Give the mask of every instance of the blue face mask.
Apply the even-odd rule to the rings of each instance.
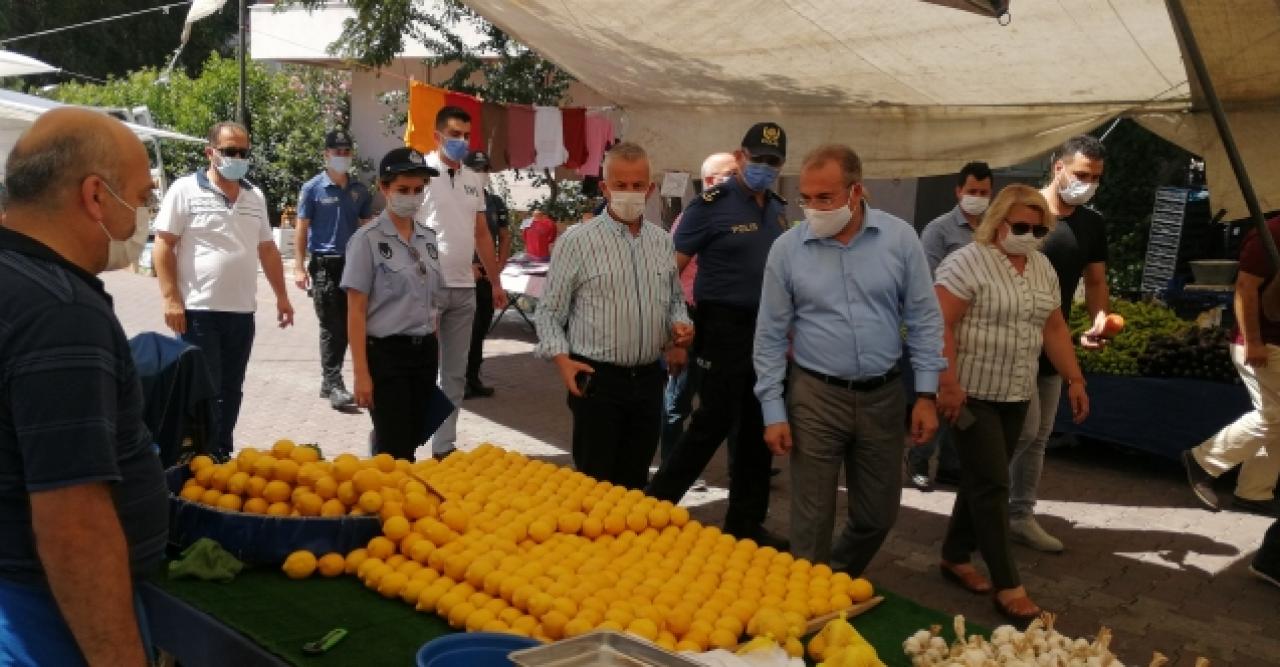
[[[755,192],[761,192],[768,189],[776,180],[780,169],[762,163],[748,162],[745,167],[743,174],[744,181],[748,188]]]
[[[469,140],[460,138],[446,138],[442,147],[443,154],[452,161],[456,162],[460,162],[467,156],[469,148]]]
[[[250,161],[246,158],[234,158],[222,156],[220,165],[219,163],[216,168],[218,172],[223,178],[233,181],[238,181],[244,178],[248,171],[250,166]]]

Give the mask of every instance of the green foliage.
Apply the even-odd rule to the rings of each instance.
[[[1215,327],[1201,329],[1192,322],[1180,319],[1169,307],[1153,302],[1138,302],[1114,299],[1109,312],[1120,313],[1125,319],[1125,328],[1101,350],[1078,349],[1077,353],[1082,369],[1088,373],[1115,375],[1159,377],[1186,377],[1234,383],[1236,377],[1227,351],[1225,330]],[[1073,304],[1069,325],[1074,339],[1091,327],[1092,321],[1080,302]]]
[[[141,68],[165,66],[177,46],[188,8],[180,5],[165,12],[153,12],[52,34],[28,38],[8,43],[5,47],[73,72],[104,79]],[[167,3],[163,2],[140,3],[136,0],[0,0],[0,37],[14,37],[135,11]],[[235,3],[228,3],[227,7],[195,24],[189,42],[179,63],[189,75],[197,75],[202,62],[213,52],[227,57],[234,53],[237,34],[237,15]],[[26,82],[34,86],[66,80],[65,74],[26,78]]]
[[[1116,293],[1135,294],[1139,291],[1156,188],[1175,183],[1193,156],[1179,147],[1151,133],[1130,119],[1122,119],[1106,140],[1107,154],[1104,177],[1093,204],[1103,215],[1106,222],[1109,255],[1108,266],[1109,283]],[[1099,135],[1106,129],[1105,125],[1093,133]]]
[[[300,185],[322,169],[323,136],[330,127],[345,124],[348,108],[345,82],[331,71],[308,68],[291,68],[271,73],[259,64],[250,63],[247,73],[247,91],[253,156],[249,179],[263,189],[274,211],[295,202]],[[213,123],[234,118],[238,87],[238,65],[234,59],[224,59],[214,54],[206,62],[201,76],[195,79],[176,71],[167,84],[157,84],[158,69],[144,69],[104,84],[66,84],[55,89],[50,96],[64,102],[100,106],[128,107],[147,105],[157,125],[202,138]],[[167,141],[161,143],[167,177],[174,178],[208,166],[202,145]]]

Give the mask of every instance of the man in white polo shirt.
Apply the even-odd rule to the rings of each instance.
[[[461,164],[469,152],[471,117],[464,109],[447,105],[436,114],[435,135],[438,148],[426,157],[426,164],[441,173],[427,185],[426,199],[417,217],[418,221],[435,231],[438,239],[439,259],[446,288],[440,304],[440,318],[437,328],[440,356],[439,387],[455,406],[460,405],[464,395],[466,369],[476,308],[473,257],[478,256],[486,275],[499,276],[494,243],[485,218],[484,180],[481,175]],[[436,431],[431,442],[433,456],[443,458],[455,448],[457,408]],[[500,309],[506,305],[506,295],[498,280],[492,283],[494,307]]]
[[[256,186],[244,179],[249,167],[249,134],[239,123],[219,122],[210,129],[205,153],[210,167],[176,180],[165,195],[156,220],[155,264],[164,303],[166,325],[186,341],[203,349],[219,395],[210,436],[215,455],[229,455],[233,448],[233,436],[242,398],[242,386],[254,339],[258,263],[262,268],[276,296],[277,320],[282,329],[293,323],[293,309],[287,295],[281,256],[272,239],[266,199]]]

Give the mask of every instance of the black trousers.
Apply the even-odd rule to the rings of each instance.
[[[322,374],[322,387],[327,389],[344,388],[342,369],[348,343],[347,326],[347,295],[340,285],[345,262],[342,256],[313,256],[308,261],[308,269],[312,282],[312,297],[320,329],[319,339]]]
[[[637,367],[623,367],[575,357],[594,369],[585,397],[581,398],[569,394],[567,401],[573,416],[572,455],[575,467],[581,472],[597,479],[633,489],[643,489],[648,479],[648,467],[657,448],[660,432],[665,374],[657,362]]]
[[[965,404],[976,420],[966,429],[955,428],[955,438],[961,466],[961,483],[955,499],[947,531],[942,546],[942,558],[951,563],[969,563],[972,551],[979,551],[989,571],[994,586],[998,591],[1020,586],[1019,574],[1013,557],[1009,532],[1008,508],[1009,498],[1009,462],[1014,452],[1028,407],[1028,402],[999,402],[970,398]]]
[[[483,362],[483,345],[493,317],[494,309],[492,286],[487,278],[482,277],[476,280],[476,308],[473,320],[472,335],[466,371],[466,379],[470,382],[479,380],[480,367]]]
[[[436,383],[439,354],[437,339],[433,333],[425,336],[396,336],[367,339],[367,358],[373,382],[373,407],[369,410],[375,432],[373,450],[375,454],[385,452],[395,457],[414,461],[414,451],[427,440],[424,428],[431,387]]]
[[[727,437],[733,450],[729,457],[730,487],[729,504],[724,523],[725,530],[739,537],[754,537],[761,529],[767,514],[772,456],[763,440],[764,428],[761,407],[753,392],[756,379],[752,359],[756,312],[704,302],[699,304],[696,321],[695,363],[700,363],[703,373],[699,394],[699,407],[693,412],[687,429],[648,487],[648,494],[674,503],[679,501],[703,471],[719,446]]]

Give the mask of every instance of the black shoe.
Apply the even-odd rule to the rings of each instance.
[[[961,476],[959,471],[950,471],[939,469],[934,478],[934,484],[941,486],[959,487],[961,483]]]
[[[1275,586],[1280,587],[1280,567],[1273,567],[1268,569],[1265,564],[1261,562],[1255,557],[1248,569],[1256,577]]]
[[[340,387],[335,387],[330,392],[328,397],[331,407],[336,410],[342,410],[350,408],[355,405],[354,398],[351,393]]]
[[[438,453],[432,452],[432,458],[438,461],[442,461],[443,460],[456,451],[456,449],[451,449],[445,452]]]
[[[933,486],[927,474],[919,473],[914,473],[910,475],[909,480],[913,487],[922,492],[929,492],[933,491]]]
[[[739,537],[753,539],[759,547],[772,547],[779,551],[788,551],[790,547],[790,543],[788,539],[778,535],[762,527]]]
[[[1232,505],[1234,509],[1265,516],[1274,517],[1280,516],[1280,503],[1277,499],[1265,500],[1256,500],[1246,499],[1233,494],[1233,500]]]
[[[1182,457],[1189,485],[1198,500],[1208,509],[1215,512],[1220,511],[1221,507],[1216,493],[1213,488],[1215,478],[1207,473],[1196,460],[1192,454],[1192,450],[1183,450]]]
[[[496,391],[492,388],[484,385],[479,379],[467,380],[464,391],[464,400],[474,398],[485,398],[493,396]]]

